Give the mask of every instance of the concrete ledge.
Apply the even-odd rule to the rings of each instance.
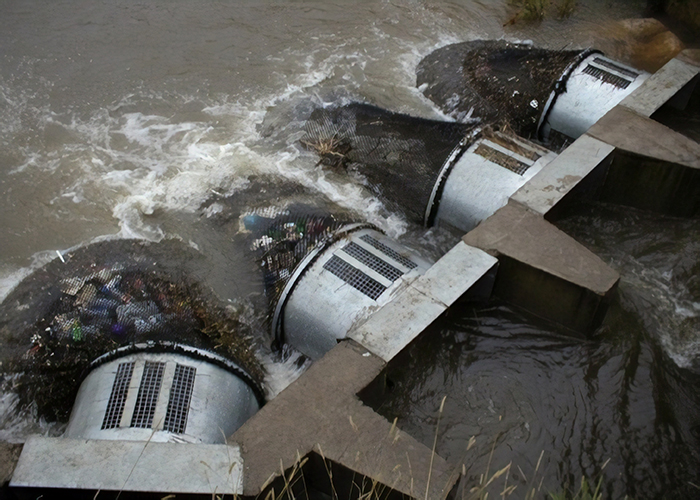
[[[692,65],[700,67],[700,49],[686,49],[675,57],[682,62]]]
[[[554,160],[546,166],[526,184],[513,195],[510,199],[540,214],[545,215],[597,168],[605,170],[609,164],[614,147],[607,143],[585,134],[567,148]]]
[[[696,51],[683,51],[679,56],[671,60],[662,68],[647,79],[642,85],[623,100],[620,105],[644,116],[650,116],[668,101],[700,72],[700,68],[696,59]]]
[[[241,445],[245,465],[244,476],[244,494],[254,496],[262,492],[267,484],[298,462],[300,458],[314,453],[354,471],[358,474],[380,482],[405,495],[422,497],[426,491],[430,474],[429,499],[444,498],[456,479],[447,463],[429,449],[398,429],[359,401],[356,394],[378,376],[385,365],[384,361],[350,340],[342,342],[309,368],[307,372],[266,405],[230,438]]]
[[[342,342],[309,368],[306,373],[265,406],[230,438],[241,445],[245,462],[244,495],[257,495],[282,474],[298,465],[304,457],[311,457],[313,462],[330,462],[353,471],[359,475],[379,482],[402,494],[413,497],[425,495],[427,487],[431,499],[444,498],[458,478],[444,460],[362,404],[356,395],[376,378],[389,360],[402,350],[455,302],[471,289],[479,289],[487,298],[490,294],[498,260],[487,253],[460,242],[424,274],[413,281],[387,304],[350,332],[348,336],[351,340]]]
[[[484,287],[485,299],[490,295],[497,260],[484,252],[460,242],[432,266],[426,273],[415,280],[399,295],[351,331],[348,336],[385,361],[389,361],[412,341],[455,302],[482,279],[490,282]]]
[[[650,118],[638,114],[622,106],[616,106],[588,130],[588,134],[601,141],[621,150],[633,152],[640,155],[700,170],[700,144],[679,133],[674,131]]]
[[[10,484],[11,487],[54,488],[124,491],[155,491],[167,493],[226,494],[242,494],[241,476],[242,463],[238,447],[223,445],[163,443],[128,441],[84,440],[32,436],[26,442]]]
[[[512,201],[464,237],[465,242],[498,257],[500,266],[493,293],[515,305],[523,308],[536,315],[563,325],[579,333],[588,334],[598,327],[604,316],[609,298],[619,279],[619,275],[598,257],[544,219],[516,202]]]
[[[17,463],[23,446],[22,444],[17,444],[0,441],[0,489],[9,482],[15,469]],[[1,489],[0,491],[0,498],[2,498]]]
[[[407,287],[402,294],[370,316],[367,321],[351,331],[347,336],[387,362],[391,359],[415,338],[447,309],[446,305],[437,301],[413,287]]]
[[[589,130],[589,134],[615,147],[615,152],[600,194],[602,200],[675,216],[691,217],[700,214],[700,144],[649,118],[640,115],[619,105],[607,114]]]

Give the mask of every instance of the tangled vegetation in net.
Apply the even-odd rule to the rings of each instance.
[[[122,346],[147,341],[164,341],[180,343],[213,351],[235,362],[259,382],[263,378],[263,369],[255,354],[256,350],[249,327],[239,320],[236,311],[221,307],[196,284],[180,280],[175,283],[157,272],[115,267],[95,267],[91,273],[62,279],[58,295],[37,321],[5,341],[18,346],[20,354],[4,367],[6,371],[19,374],[12,389],[18,393],[24,406],[35,402],[40,415],[50,420],[66,421],[84,372],[93,359]]]

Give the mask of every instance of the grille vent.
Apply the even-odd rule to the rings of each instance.
[[[594,61],[595,63],[608,68],[616,71],[619,73],[629,77],[635,80],[639,75],[639,73],[623,67],[611,61],[605,59],[599,58],[595,58]]]
[[[592,76],[602,81],[613,85],[619,88],[625,89],[632,83],[628,80],[619,76],[613,74],[605,70],[589,64],[582,72]]]
[[[523,175],[530,166],[504,153],[482,143],[474,151],[474,153],[485,158],[486,159],[491,162],[499,165],[519,175]]]
[[[400,270],[353,242],[351,242],[341,250],[353,257],[390,281],[394,281],[403,275],[403,271]]]
[[[367,234],[360,236],[360,240],[364,241],[376,249],[380,251],[392,259],[410,269],[413,269],[417,267],[417,264],[405,257],[386,245],[380,242],[371,236]]]
[[[327,270],[359,291],[375,301],[386,289],[386,287],[361,271],[357,269],[345,261],[334,255],[322,267]]]
[[[151,428],[156,406],[161,387],[165,363],[146,361],[136,401],[135,409],[131,421],[131,427],[146,428]]]
[[[184,433],[186,425],[196,372],[196,368],[188,366],[177,364],[175,370],[173,382],[171,388],[167,410],[164,422],[164,430],[180,434]]]
[[[119,363],[102,424],[101,429],[110,429],[119,427],[123,413],[126,398],[134,367],[134,362]]]

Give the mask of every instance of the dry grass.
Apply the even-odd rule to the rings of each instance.
[[[544,475],[540,472],[545,452],[541,452],[534,471],[528,478],[520,467],[510,462],[503,467],[493,470],[493,457],[498,440],[500,436],[496,436],[493,441],[485,472],[479,475],[477,484],[470,487],[463,485],[456,498],[463,500],[478,500],[520,498],[527,500],[603,500],[602,486],[604,478],[602,472],[609,460],[602,465],[599,478],[595,481],[582,477],[577,490],[571,492],[566,485],[559,491],[554,493],[543,490]],[[309,456],[301,457],[298,453],[294,464],[286,470],[281,460],[278,473],[271,476],[263,487],[263,492],[257,496],[255,500],[300,500],[307,499],[313,490],[313,482],[308,484],[304,474],[310,471],[305,467],[309,461]],[[325,455],[320,445],[316,445],[316,452],[320,458],[331,488],[327,493],[333,500],[385,500],[395,494],[394,485],[385,484],[376,479],[360,475],[353,472],[348,491],[338,491],[334,478],[333,464]],[[440,421],[443,413],[446,397],[444,397],[439,408],[432,450],[432,457],[436,457],[436,451]],[[525,488],[509,482],[512,471],[518,474],[526,483]],[[430,485],[433,463],[431,458],[424,500],[429,500]],[[477,438],[473,436],[469,440],[462,462],[466,462],[468,454],[476,444]],[[467,471],[464,464],[454,473],[461,476],[460,481],[467,481]],[[212,500],[221,500],[228,498],[239,499],[238,494],[233,496],[214,494]],[[388,436],[397,439],[396,419]],[[419,499],[423,494],[411,491],[410,498]],[[632,500],[625,496],[623,500]]]
[[[600,491],[603,477],[600,477],[593,490],[591,484],[585,477],[581,477],[579,489],[573,493],[571,493],[564,491],[557,493],[551,493],[550,496],[551,500],[602,500],[603,498],[602,494]]]
[[[523,20],[530,21],[538,21],[543,19],[547,12],[549,5],[549,0],[521,0],[521,16]]]
[[[344,166],[348,162],[347,154],[351,148],[337,133],[329,137],[317,137],[309,139],[303,139],[299,141],[306,149],[317,154],[320,159],[318,164],[322,164],[334,167]]]

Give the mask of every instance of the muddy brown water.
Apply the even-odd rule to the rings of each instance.
[[[26,275],[62,254],[92,242],[114,239],[175,240],[182,251],[158,252],[164,268],[181,269],[216,292],[223,302],[232,301],[260,309],[261,279],[250,262],[239,257],[245,250],[237,217],[247,209],[301,201],[347,209],[435,259],[457,239],[454,235],[413,226],[350,180],[318,168],[314,156],[296,145],[305,113],[322,103],[361,101],[429,119],[442,115],[415,87],[415,68],[422,57],[445,44],[480,38],[528,40],[552,49],[606,46],[605,27],[619,19],[641,16],[646,2],[585,1],[568,21],[549,17],[541,23],[504,25],[514,13],[506,1],[365,2],[352,6],[346,2],[105,2],[28,0],[2,3],[0,31],[0,298],[5,298]],[[466,489],[478,483],[479,475],[512,463],[508,484],[517,484],[515,499],[540,481],[542,493],[576,483],[581,475],[602,479],[609,498],[694,498],[698,484],[698,321],[700,298],[697,222],[664,218],[613,207],[591,205],[559,222],[560,226],[595,251],[623,274],[619,294],[599,335],[590,341],[577,340],[503,304],[457,309],[432,329],[422,349],[410,351],[392,369],[393,389],[373,405],[402,428],[432,446],[441,399],[447,397],[438,432],[438,452],[456,464],[465,461]],[[9,414],[16,410],[5,393],[0,399],[2,438],[22,441],[29,432],[48,432],[44,424],[21,425]],[[270,364],[278,389],[291,374]],[[692,119],[676,121],[676,129],[695,125]],[[5,313],[23,304],[2,304]]]

